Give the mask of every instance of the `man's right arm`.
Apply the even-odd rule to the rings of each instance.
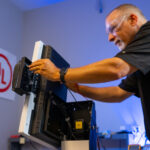
[[[84,96],[98,101],[111,103],[120,102],[121,102],[130,96],[134,94],[135,93],[131,93],[126,91],[122,89],[118,86],[108,87],[96,88],[98,87],[92,87],[81,85],[75,86],[75,84],[73,83],[71,84],[67,84],[68,87],[75,92],[76,92]]]

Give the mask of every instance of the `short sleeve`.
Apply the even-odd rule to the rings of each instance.
[[[126,91],[133,93],[137,96],[139,97],[139,93],[138,89],[137,80],[136,73],[132,73],[134,74],[128,75],[126,79],[123,79],[119,85],[119,87]]]
[[[118,57],[122,59],[128,63],[134,66],[138,69],[144,74],[147,74],[150,70],[150,21],[143,26],[141,28],[131,43],[127,45],[128,46],[114,57]]]

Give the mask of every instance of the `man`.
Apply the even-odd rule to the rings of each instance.
[[[108,40],[113,43],[121,50],[115,57],[107,59],[78,68],[70,68],[67,70],[61,70],[54,65],[50,60],[46,59],[42,59],[32,63],[29,67],[35,73],[40,74],[49,80],[56,81],[65,82],[70,89],[81,94],[85,96],[99,101],[108,102],[120,102],[124,100],[130,96],[134,94],[142,98],[142,105],[143,107],[145,124],[148,138],[150,139],[150,113],[149,109],[150,105],[150,97],[149,93],[150,79],[150,24],[143,15],[141,11],[135,6],[130,4],[121,5],[110,12],[106,18],[106,30],[108,34]],[[106,82],[119,79],[127,75],[127,78],[121,82],[119,86],[99,88],[90,87],[81,85],[75,83],[99,83]]]

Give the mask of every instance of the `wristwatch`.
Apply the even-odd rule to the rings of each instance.
[[[65,75],[68,69],[69,68],[62,68],[60,71],[60,81],[63,83],[65,83]]]

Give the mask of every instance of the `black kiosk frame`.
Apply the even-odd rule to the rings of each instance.
[[[19,134],[20,134],[40,144],[48,147],[54,150],[61,146],[61,142],[66,140],[73,141],[81,140],[82,141],[86,141],[90,150],[96,150],[96,121],[95,106],[94,102],[90,101],[76,102],[66,103],[67,93],[67,88],[65,85],[58,82],[52,82],[48,81],[43,77],[37,74],[33,74],[33,72],[29,71],[28,66],[32,63],[27,57],[23,57],[15,67],[13,77],[12,90],[16,92],[17,94],[21,95],[25,94],[26,97],[22,111],[21,120],[20,118]],[[51,46],[46,45],[45,46],[43,42],[39,41],[35,43],[33,55],[32,62],[42,58],[47,58],[51,60],[57,67],[62,68],[66,68],[70,67],[69,63],[64,60]],[[71,149],[63,144],[62,150]]]

